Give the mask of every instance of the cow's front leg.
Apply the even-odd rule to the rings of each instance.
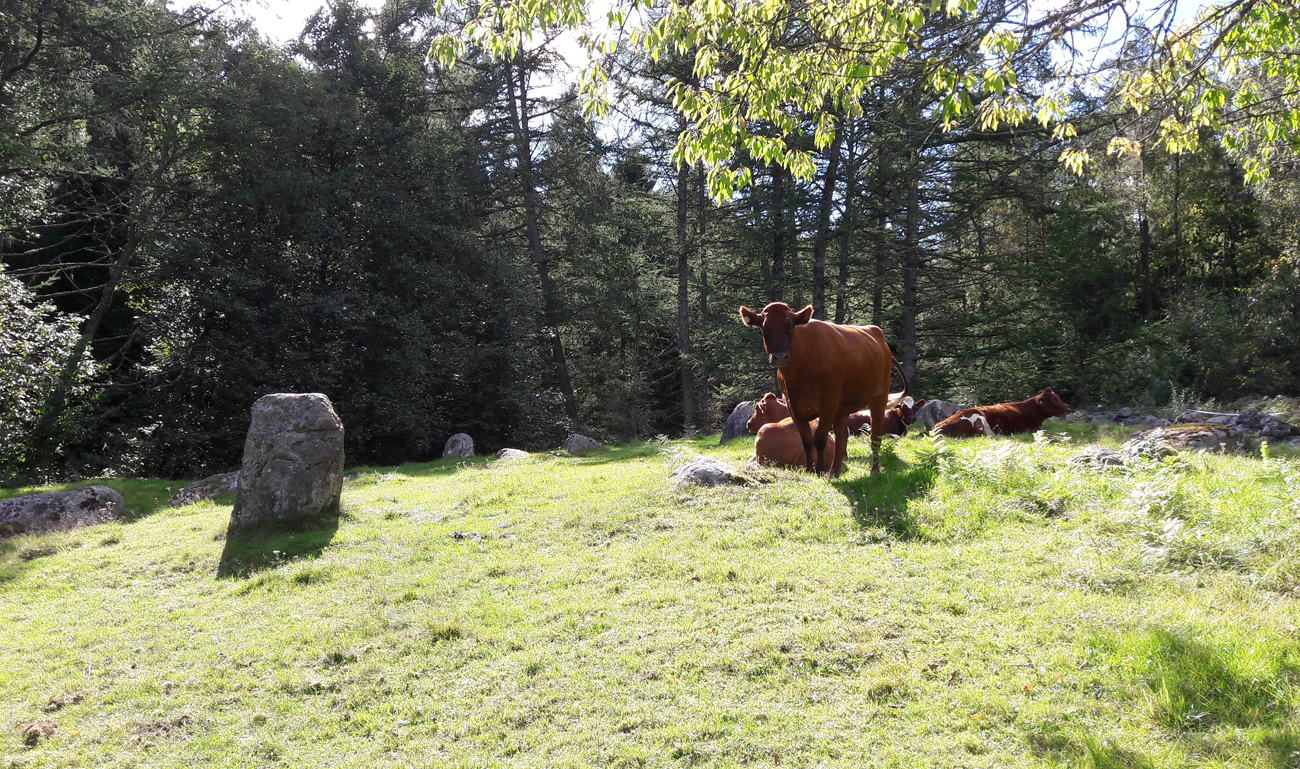
[[[800,436],[806,459],[806,470],[809,472],[814,472],[815,465],[817,458],[814,452],[814,439],[813,432],[808,421],[803,420],[794,415],[793,408],[791,411],[791,418]]]

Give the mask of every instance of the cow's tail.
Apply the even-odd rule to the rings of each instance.
[[[898,406],[903,403],[904,399],[910,397],[910,387],[906,376],[898,360],[891,355],[892,368],[897,371],[903,382],[903,388],[901,392],[894,393],[890,393],[887,402],[887,408],[893,408]]]

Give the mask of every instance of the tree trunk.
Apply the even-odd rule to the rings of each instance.
[[[141,242],[138,224],[132,224],[132,231],[117,258],[110,268],[108,279],[102,288],[100,299],[95,308],[82,326],[78,340],[70,351],[39,420],[33,430],[33,448],[38,464],[45,465],[52,463],[57,448],[59,432],[55,427],[67,408],[73,382],[102,322],[111,308],[114,294],[129,263]]]
[[[532,163],[527,104],[527,71],[518,57],[509,66],[507,84],[509,104],[514,125],[516,153],[526,220],[526,229],[531,258],[538,275],[542,297],[544,333],[549,337],[552,361],[567,413],[571,420],[578,421],[577,406],[560,334],[558,305],[555,286],[549,274],[549,261],[540,238],[537,196]],[[513,79],[517,70],[518,83]]]
[[[827,245],[830,238],[830,218],[840,158],[840,147],[842,143],[843,130],[842,126],[837,126],[835,137],[831,144],[818,213],[818,229],[814,246],[813,279],[813,297],[814,317],[825,319],[825,274]]]
[[[877,225],[877,234],[874,249],[875,253],[872,300],[872,324],[884,327],[883,316],[884,290],[887,272],[889,245],[886,232],[887,216],[883,208],[878,212]]]
[[[857,175],[854,161],[855,143],[850,141],[847,148],[846,186],[845,209],[841,223],[838,280],[836,288],[836,307],[834,323],[842,324],[847,320],[850,267],[850,259],[855,239],[857,208]]]
[[[920,239],[921,218],[920,203],[920,178],[919,157],[913,156],[906,223],[903,277],[901,345],[902,356],[900,361],[904,372],[910,382],[914,382],[917,362],[917,333],[916,324],[918,293],[918,280],[922,259]]]
[[[709,294],[708,251],[706,244],[706,233],[709,211],[707,173],[702,164],[699,165],[699,184],[697,194],[698,205],[697,232],[697,238],[699,254],[699,301],[700,317],[705,321],[706,327],[709,316],[708,298]]]
[[[1181,155],[1174,155],[1175,167],[1174,174],[1173,209],[1174,249],[1174,269],[1176,277],[1175,290],[1181,291],[1184,272],[1184,265],[1181,250],[1182,242],[1181,227],[1180,204],[1181,170]]]
[[[772,227],[773,233],[772,278],[768,301],[780,301],[786,288],[785,213],[785,169],[778,164],[772,167]]]
[[[1145,317],[1149,316],[1154,310],[1151,266],[1151,241],[1149,223],[1144,211],[1140,213],[1140,266],[1142,274],[1142,288],[1139,303],[1140,314]]]
[[[693,373],[691,367],[691,351],[689,317],[689,256],[690,246],[687,236],[687,219],[689,199],[689,186],[690,168],[683,163],[678,166],[677,191],[677,313],[679,365],[681,369],[681,398],[684,428],[689,433],[694,426],[694,417]]]

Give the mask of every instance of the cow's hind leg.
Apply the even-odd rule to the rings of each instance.
[[[823,418],[819,422],[813,440],[814,445],[817,451],[817,458],[816,467],[818,473],[828,473],[832,467],[832,459],[826,451],[828,435],[832,426],[832,420]]]
[[[831,471],[831,477],[837,477],[842,473],[844,464],[847,458],[849,439],[852,435],[848,429],[848,415],[836,417],[834,425],[834,436],[836,441],[834,462]]]
[[[872,399],[869,406],[871,418],[871,442],[872,456],[870,472],[872,476],[877,475],[880,469],[879,462],[879,454],[884,431],[885,415],[888,397],[887,393]]]

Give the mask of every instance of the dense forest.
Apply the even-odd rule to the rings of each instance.
[[[237,466],[252,401],[271,391],[326,392],[346,426],[349,462],[387,463],[436,457],[449,434],[468,431],[481,449],[555,447],[572,429],[615,441],[716,430],[735,403],[775,388],[758,338],[739,323],[736,308],[783,300],[833,322],[881,324],[918,396],[976,403],[1023,398],[1050,384],[1072,405],[1154,405],[1300,392],[1300,167],[1280,160],[1266,180],[1248,182],[1240,159],[1204,126],[1195,152],[1106,153],[1116,138],[1152,135],[1167,116],[1159,108],[1140,113],[1102,87],[1069,94],[1069,133],[1034,123],[990,127],[969,116],[941,129],[926,51],[971,58],[997,15],[930,16],[909,46],[826,131],[822,120],[751,126],[817,158],[812,176],[743,150],[725,162],[752,180],[729,197],[712,195],[705,165],[679,162],[673,146],[691,126],[673,104],[672,86],[697,76],[689,57],[648,57],[629,46],[609,54],[614,110],[601,120],[587,117],[557,35],[541,34],[507,57],[468,48],[454,68],[426,59],[432,41],[467,22],[429,0],[391,0],[378,13],[345,0],[322,6],[294,42],[277,48],[248,25],[200,8],[181,10],[150,0],[13,0],[0,15],[0,483],[99,473],[190,477]],[[1057,68],[1046,51],[1020,71],[1020,89],[1052,88]],[[1094,160],[1080,173],[1057,160],[1067,147],[1089,147]],[[1261,81],[1258,59],[1236,75]]]

